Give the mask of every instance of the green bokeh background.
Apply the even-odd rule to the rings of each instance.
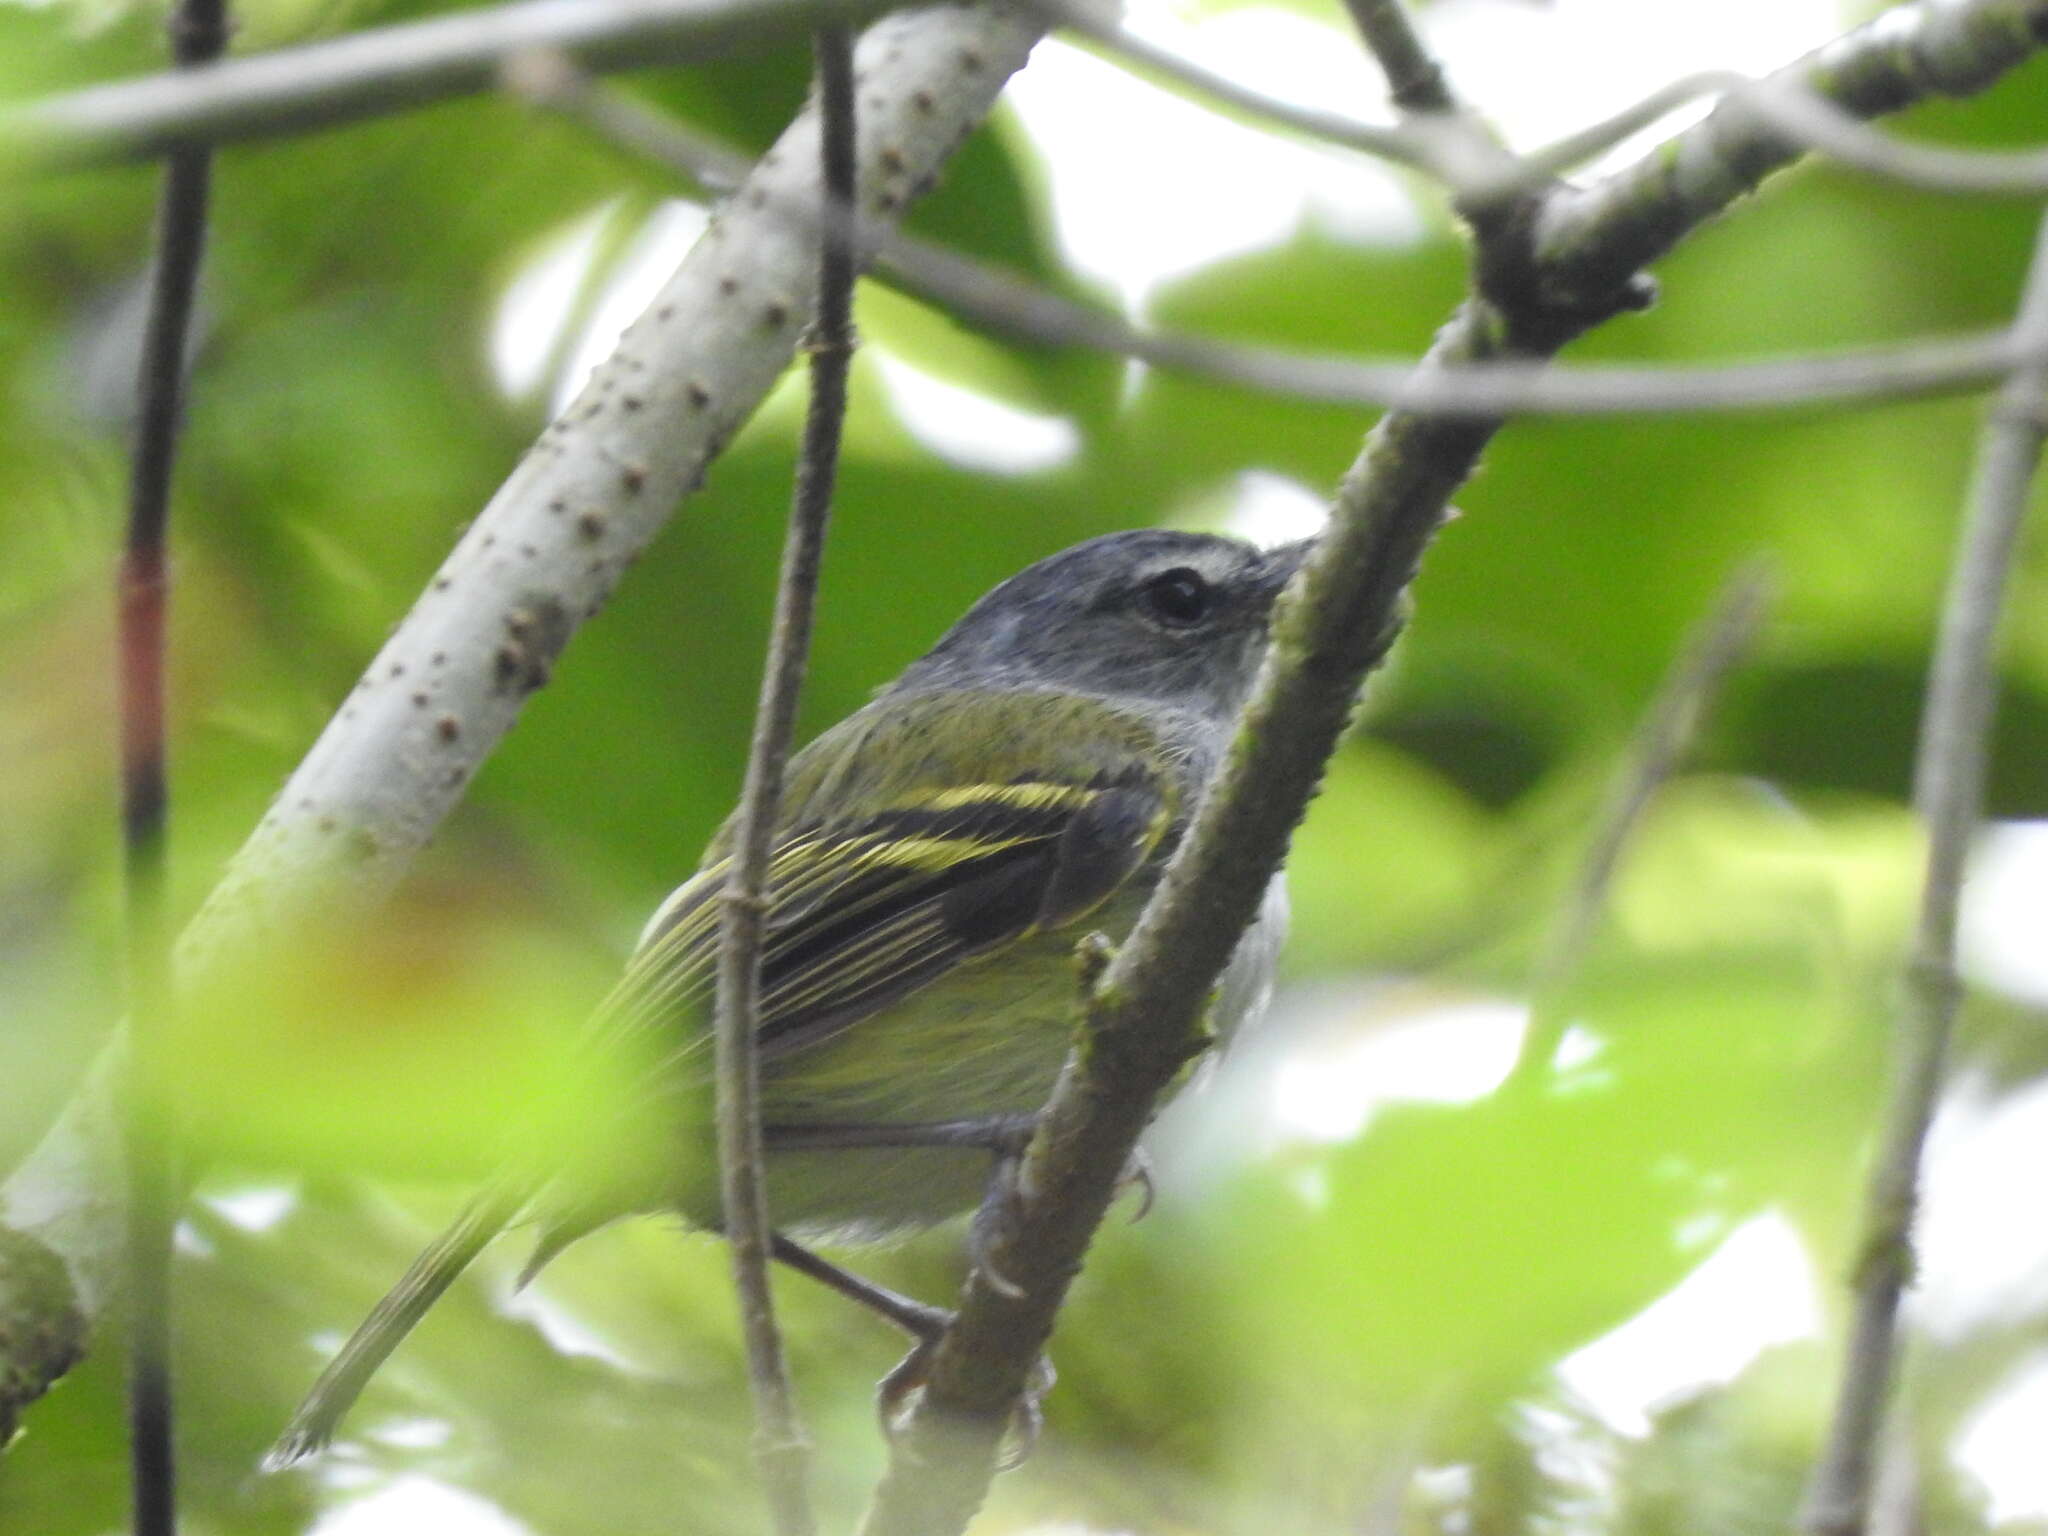
[[[1665,1294],[1746,1218],[1776,1210],[1808,1241],[1837,1326],[1859,1169],[1883,1080],[1884,1006],[1912,905],[1916,844],[1903,810],[1922,674],[1980,408],[1962,400],[1727,419],[1520,423],[1503,434],[1422,573],[1414,619],[1298,841],[1289,979],[1299,1002],[1238,1072],[1385,1027],[1403,1008],[1522,993],[1631,735],[1670,660],[1738,566],[1767,560],[1780,598],[1685,771],[1652,806],[1564,1006],[1597,1054],[1468,1103],[1394,1105],[1335,1145],[1259,1131],[1226,1081],[1184,1117],[1190,1165],[1144,1224],[1110,1223],[1063,1323],[1046,1444],[996,1491],[987,1531],[1058,1519],[1147,1531],[1352,1531],[1389,1510],[1402,1530],[1696,1532],[1784,1527],[1825,1411],[1831,1347],[1787,1345],[1624,1438],[1592,1421],[1556,1384],[1555,1364]],[[178,1271],[184,1496],[195,1533],[282,1533],[411,1471],[473,1491],[541,1533],[758,1530],[741,1365],[718,1248],[646,1220],[589,1239],[540,1282],[546,1308],[583,1330],[573,1350],[500,1306],[517,1243],[478,1266],[370,1391],[337,1474],[251,1472],[323,1357],[489,1162],[508,1120],[568,1130],[600,1087],[560,1083],[557,1055],[655,903],[690,868],[738,783],[801,402],[786,390],[738,441],[537,697],[378,929],[263,979],[183,1043],[214,1196],[285,1186],[297,1199],[262,1231],[196,1203]],[[174,850],[178,910],[188,913],[447,548],[544,422],[541,401],[505,399],[486,347],[504,285],[570,221],[611,205],[611,255],[669,185],[565,123],[487,98],[224,156],[176,515]],[[34,1143],[117,1012],[108,592],[122,497],[127,357],[155,178],[134,168],[6,183],[0,296],[0,1167]],[[863,300],[867,334],[923,370],[1074,425],[1080,449],[1056,470],[1003,477],[954,466],[914,441],[862,361],[804,720],[808,732],[854,708],[994,580],[1077,538],[1139,523],[1212,517],[1247,470],[1332,487],[1369,419],[1068,354],[990,342],[891,294]],[[1943,199],[1808,169],[1700,235],[1661,268],[1664,302],[1580,345],[1575,358],[1672,363],[1997,325],[2009,314],[2035,229],[2024,203]],[[1157,296],[1160,323],[1266,343],[1377,354],[1417,352],[1461,291],[1465,253],[1443,224],[1418,244],[1376,249],[1313,234],[1203,269]],[[121,1420],[112,1336],[32,1416],[0,1468],[0,1530],[86,1536],[124,1519]],[[841,1526],[881,1464],[867,1395],[896,1341],[796,1282],[781,1293],[826,1503]],[[915,228],[1079,296],[1049,222],[1046,169],[1003,114],[969,143]],[[2041,1338],[2048,1297],[1923,1357],[1915,1421],[1938,1530],[1987,1529],[1979,1493],[1947,1468],[1949,1437]],[[0,94],[11,98],[154,67],[152,18],[84,4],[0,11]],[[2024,549],[2012,602],[1994,812],[2048,816],[2048,548]],[[805,61],[791,52],[635,79],[638,95],[743,142],[763,144],[801,95]],[[1920,110],[1904,126],[1966,144],[2024,142],[2048,130],[2048,67],[2035,65],[1980,101]],[[1972,996],[1961,1055],[2000,1094],[2048,1065],[2042,1017],[2012,998]],[[424,10],[365,2],[251,13],[240,47],[284,41]],[[958,1282],[957,1233],[862,1261],[891,1283],[940,1299]],[[1542,1451],[1565,1440],[1607,1469],[1592,1480]],[[447,1426],[423,1445],[377,1433],[407,1420]]]

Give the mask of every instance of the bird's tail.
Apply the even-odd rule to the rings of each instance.
[[[445,1231],[428,1246],[362,1322],[316,1382],[262,1465],[267,1472],[287,1467],[323,1449],[365,1385],[387,1357],[491,1239],[517,1216],[534,1191],[531,1180],[504,1176],[473,1198]]]

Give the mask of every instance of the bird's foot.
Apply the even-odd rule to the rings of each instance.
[[[917,1397],[929,1383],[930,1372],[944,1328],[950,1324],[951,1314],[939,1314],[946,1320],[932,1336],[918,1339],[907,1356],[882,1379],[877,1392],[877,1410],[883,1433],[893,1443],[899,1439]],[[1034,1361],[1021,1396],[1012,1412],[998,1469],[1006,1472],[1022,1465],[1036,1447],[1044,1428],[1043,1403],[1058,1379],[1049,1357],[1041,1353]]]

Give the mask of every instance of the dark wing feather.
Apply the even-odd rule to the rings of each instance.
[[[960,965],[1030,935],[1072,923],[1099,905],[1159,850],[1171,809],[1153,778],[1133,772],[1080,785],[1036,780],[963,786],[927,794],[844,827],[800,825],[784,833],[771,853],[763,966],[763,1059],[806,1048],[880,1011]],[[725,862],[721,859],[680,889],[660,911],[600,1017],[599,1030],[623,1036],[651,1028],[688,1028],[687,1053],[702,1039],[712,990]]]

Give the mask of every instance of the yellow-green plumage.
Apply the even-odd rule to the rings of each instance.
[[[914,713],[876,704],[831,729],[794,761],[768,873],[769,933],[763,995],[762,1109],[764,1125],[909,1124],[1028,1113],[1038,1108],[1068,1049],[1076,992],[1073,945],[1085,931],[1121,938],[1135,920],[1176,831],[1195,764],[1169,740],[1156,713],[1106,699],[966,692],[931,694]],[[708,1033],[727,833],[720,833],[699,872],[654,915],[620,985],[599,1016],[599,1038],[615,1048],[643,1049],[650,1029],[675,1038],[665,1075],[671,1092],[699,1096],[683,1123],[701,1126],[711,1057]],[[871,1238],[942,1219],[973,1204],[986,1179],[987,1154],[955,1148],[876,1148],[775,1152],[770,1137],[770,1210],[790,1230]],[[1149,810],[1079,902],[1051,912],[1017,912],[1007,931],[985,946],[963,945],[944,923],[931,887],[964,864],[1003,856],[1055,865],[1059,843],[1089,810],[1114,794]],[[679,1155],[671,1182],[613,1194],[619,1207],[676,1206],[700,1225],[717,1224],[707,1137]],[[773,961],[823,921],[843,923],[864,909],[895,914],[832,963],[777,978]],[[935,961],[945,972],[880,1009],[792,1042],[792,1021],[831,1012],[836,999]],[[950,836],[889,835],[905,819],[946,817]],[[584,1226],[594,1214],[580,1199],[566,1219]],[[864,904],[843,899],[865,881]]]

